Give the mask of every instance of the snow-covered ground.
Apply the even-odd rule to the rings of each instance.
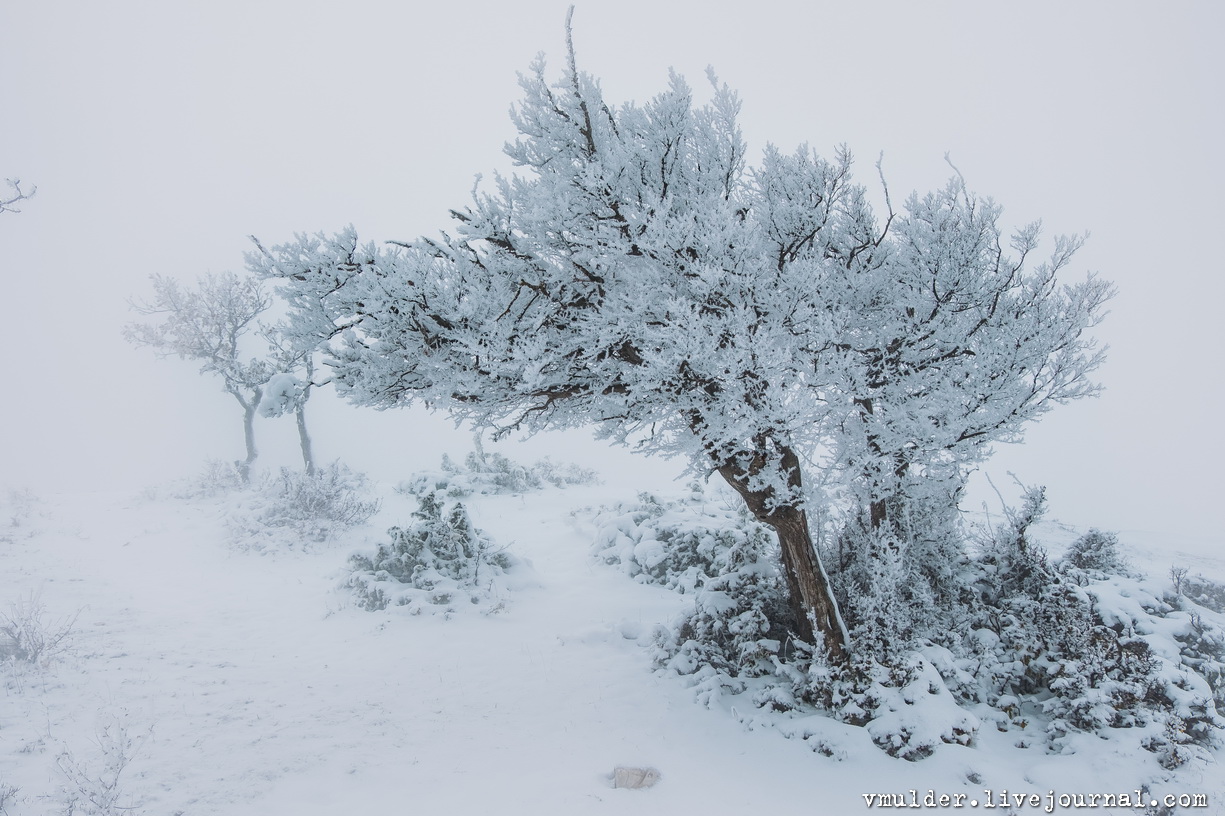
[[[748,716],[730,701],[705,709],[678,678],[656,673],[637,639],[693,602],[685,596],[636,582],[591,558],[591,534],[571,511],[632,498],[621,484],[472,497],[469,504],[475,523],[532,565],[518,573],[497,615],[461,609],[450,618],[358,610],[338,588],[349,551],[385,540],[384,528],[408,520],[415,503],[387,488],[379,517],[341,542],[280,552],[246,551],[227,545],[224,499],[178,499],[163,490],[138,495],[103,492],[9,498],[0,521],[0,610],[36,595],[51,629],[74,618],[68,651],[43,669],[0,666],[0,798],[8,815],[65,813],[65,799],[99,793],[116,778],[124,813],[244,816],[403,813],[776,813],[851,814],[867,811],[864,793],[964,795],[962,806],[998,804],[1001,791],[1041,795],[1041,805],[1016,812],[1045,812],[1049,794],[1133,792],[1146,757],[1130,755],[1116,743],[1087,736],[1076,754],[1052,756],[1039,745],[1018,748],[1016,734],[984,728],[970,748],[947,744],[928,759],[914,763],[886,756],[858,729],[828,721],[806,724],[840,747],[837,757],[822,756],[801,740],[782,737],[787,721]],[[1162,576],[1173,562],[1221,579],[1225,562],[1206,548],[1125,534],[1120,538],[1136,565]],[[1198,759],[1178,771],[1179,792],[1207,795],[1209,806],[1191,812],[1225,814],[1225,775],[1212,760]],[[657,768],[662,779],[649,790],[614,789],[607,776],[619,765]],[[125,742],[132,744],[128,762],[115,762]]]

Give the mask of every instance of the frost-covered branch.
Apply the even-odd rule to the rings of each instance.
[[[173,356],[200,362],[200,373],[220,376],[225,391],[233,396],[244,411],[244,434],[247,456],[240,466],[245,479],[256,456],[253,422],[264,384],[273,372],[268,362],[258,358],[242,358],[243,339],[256,327],[257,318],[272,305],[260,281],[225,273],[199,278],[194,288],[186,288],[173,279],[159,274],[152,275],[153,296],[147,300],[133,300],[129,303],[134,311],[156,322],[132,322],[123,329],[125,339],[137,346],[149,347],[160,356]]]
[[[20,179],[7,179],[6,182],[13,190],[4,197],[0,197],[0,213],[6,212],[21,212],[15,205],[23,201],[33,198],[38,188],[33,187],[26,191],[21,190],[21,183]]]

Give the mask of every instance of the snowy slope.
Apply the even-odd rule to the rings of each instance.
[[[6,804],[8,814],[63,814],[65,797],[82,794],[61,768],[106,780],[120,727],[140,748],[119,776],[120,804],[144,814],[345,814],[418,812],[570,814],[591,813],[858,813],[866,810],[863,793],[919,791],[984,799],[984,792],[1128,792],[1142,760],[1093,737],[1073,756],[1052,756],[985,728],[973,747],[948,746],[917,764],[889,758],[856,729],[825,720],[775,721],[724,707],[702,708],[677,678],[654,673],[639,638],[692,602],[663,588],[637,584],[590,558],[590,534],[572,519],[571,510],[627,498],[618,487],[598,486],[471,499],[473,521],[532,565],[518,574],[504,611],[490,616],[461,610],[450,619],[357,610],[337,588],[349,550],[383,539],[383,528],[409,518],[412,502],[388,490],[380,517],[341,544],[277,553],[238,552],[226,544],[223,501],[103,493],[60,495],[10,510],[15,522],[0,533],[0,607],[38,592],[51,624],[77,614],[71,652],[41,671],[10,665],[0,670],[0,789],[19,787]],[[1225,813],[1225,777],[1215,763],[1197,761],[1179,773],[1186,793],[1208,793],[1210,807],[1195,812]],[[649,790],[613,789],[606,777],[616,765],[652,766],[663,775]],[[841,758],[822,757],[800,739],[784,739],[777,731],[806,729],[828,736]],[[1221,560],[1200,552],[1193,570],[1222,576]],[[1135,550],[1165,570],[1156,541]]]

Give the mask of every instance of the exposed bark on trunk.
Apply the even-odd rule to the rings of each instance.
[[[723,477],[743,498],[754,517],[773,528],[779,540],[784,570],[787,579],[798,637],[815,645],[818,632],[832,660],[841,661],[847,657],[846,633],[828,579],[813,544],[805,512],[790,502],[776,503],[773,489],[757,490],[750,487],[750,479],[767,466],[764,457],[759,454],[754,456],[748,469],[730,462],[716,468]],[[798,457],[791,448],[779,446],[780,457],[776,465],[785,476],[788,485],[797,491],[801,486],[801,474]]]
[[[872,530],[879,530],[883,525],[887,518],[886,504],[884,499],[878,499],[871,502],[870,507],[870,521]]]
[[[869,467],[864,469],[864,478],[871,492],[869,503],[869,517],[871,531],[880,530],[888,520],[888,497],[882,494],[879,476]],[[886,453],[882,448],[876,435],[869,432],[867,436],[868,449],[878,460],[893,459],[893,476],[898,480],[902,479],[908,471],[909,464],[901,453]],[[861,417],[867,422],[869,416],[875,413],[876,408],[874,399],[868,398],[857,398],[854,403],[860,408]]]

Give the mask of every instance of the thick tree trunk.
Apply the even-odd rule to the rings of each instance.
[[[779,540],[784,570],[788,584],[798,637],[814,645],[819,634],[831,658],[839,662],[847,657],[846,632],[826,575],[813,544],[805,512],[792,502],[777,501],[772,489],[761,490],[750,487],[750,480],[767,466],[764,455],[755,454],[747,468],[735,463],[724,463],[716,468],[724,478],[743,498],[754,517],[773,528]],[[802,486],[798,457],[789,447],[778,446],[780,456],[775,465],[784,476],[788,485],[796,492]]]

